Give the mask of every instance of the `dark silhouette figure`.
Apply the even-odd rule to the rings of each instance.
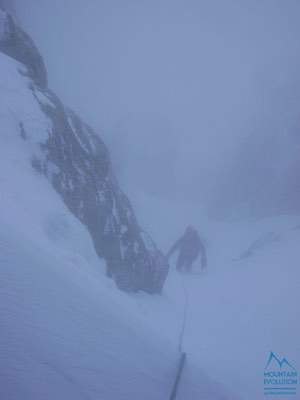
[[[179,272],[184,270],[190,273],[193,264],[201,253],[201,267],[202,269],[206,268],[207,261],[205,248],[202,242],[196,229],[191,226],[188,226],[185,231],[184,235],[176,241],[167,254],[167,258],[170,258],[178,249],[178,256],[176,264],[176,268]]]

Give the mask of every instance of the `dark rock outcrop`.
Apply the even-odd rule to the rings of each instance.
[[[15,16],[16,15],[15,6],[15,0],[0,0],[0,9],[5,10],[10,13],[10,14]]]
[[[60,195],[69,209],[87,228],[92,238],[97,254],[106,261],[107,275],[114,279],[120,289],[128,291],[137,291],[141,290],[151,293],[160,293],[168,272],[168,263],[151,238],[140,228],[129,200],[120,188],[112,170],[109,153],[105,145],[89,126],[82,121],[75,113],[65,108],[59,99],[47,87],[47,75],[43,60],[30,37],[20,29],[10,15],[2,12],[0,23],[0,51],[24,64],[31,79],[30,89],[45,116],[51,121],[51,128],[47,133],[47,139],[38,143],[41,151],[32,161],[32,166],[46,177]],[[27,137],[26,128],[26,123],[20,122],[20,134],[24,141]]]
[[[36,84],[43,88],[47,88],[47,74],[45,65],[43,59],[30,36],[19,27],[14,18],[9,13],[3,12],[0,7],[1,16],[0,27],[0,51],[5,54],[15,59],[25,65],[27,69],[29,77],[33,79]]]

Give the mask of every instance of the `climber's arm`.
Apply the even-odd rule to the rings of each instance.
[[[170,249],[168,253],[167,254],[167,255],[168,260],[177,249],[178,251],[178,249],[180,246],[183,238],[179,238],[181,239],[178,239]]]

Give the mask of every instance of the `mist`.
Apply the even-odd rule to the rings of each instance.
[[[12,14],[15,15],[15,4],[14,0],[0,0],[0,7],[1,7],[7,10]]]
[[[198,204],[213,213],[217,210],[234,208],[237,202],[245,203],[269,184],[265,204],[276,196],[284,199],[287,175],[294,182],[295,178],[289,168],[297,162],[299,145],[298,141],[300,92],[299,21],[300,5],[298,1],[169,1],[75,0],[29,0],[25,2],[18,0],[17,5],[19,17],[27,31],[33,36],[45,59],[48,69],[50,85],[66,103],[87,120],[105,140],[110,149],[117,174],[126,190],[134,197],[137,193]],[[253,178],[252,165],[258,165],[255,174],[261,175],[259,181]],[[265,152],[270,151],[274,156],[266,166]],[[282,169],[287,171],[283,181],[277,179]],[[250,160],[244,167],[245,153]],[[260,151],[261,143],[266,144],[265,151]],[[278,138],[275,150],[273,135]],[[234,192],[238,186],[239,196]]]
[[[299,288],[300,188],[300,23],[300,1],[292,0],[0,0],[0,145],[0,265],[1,277],[0,392],[3,399],[52,399],[195,400],[264,400],[271,395],[297,395],[300,360]]]

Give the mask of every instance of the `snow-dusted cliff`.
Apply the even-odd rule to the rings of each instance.
[[[2,117],[10,120],[13,125],[9,136],[15,135],[23,146],[28,155],[28,161],[36,171],[45,176],[59,194],[69,209],[87,228],[92,238],[97,254],[106,261],[106,274],[113,278],[119,288],[128,291],[143,290],[150,293],[161,293],[168,269],[168,264],[149,236],[140,228],[129,200],[120,188],[113,173],[107,148],[94,131],[74,113],[65,107],[57,97],[47,88],[47,74],[43,60],[32,40],[16,23],[8,13],[0,11],[0,52],[20,63],[10,63],[2,54],[2,64],[10,78],[2,73],[1,107]]]
[[[155,320],[144,317],[138,306],[138,298],[146,305],[163,310],[167,305],[164,296],[149,296],[142,293],[134,297],[116,289],[113,283],[105,278],[105,267],[120,288],[131,291],[161,292],[168,266],[152,241],[139,227],[130,203],[119,187],[112,171],[106,147],[93,131],[72,112],[66,109],[52,92],[46,88],[43,63],[31,41],[5,12],[0,12],[0,135],[0,353],[0,398],[8,400],[87,400],[167,399],[174,381],[178,359],[177,346],[163,336],[156,325],[159,319],[156,312]],[[211,400],[227,400],[223,388],[212,381],[196,367],[188,364],[180,390],[179,399],[195,400],[204,396]],[[159,313],[166,320],[170,314]]]

